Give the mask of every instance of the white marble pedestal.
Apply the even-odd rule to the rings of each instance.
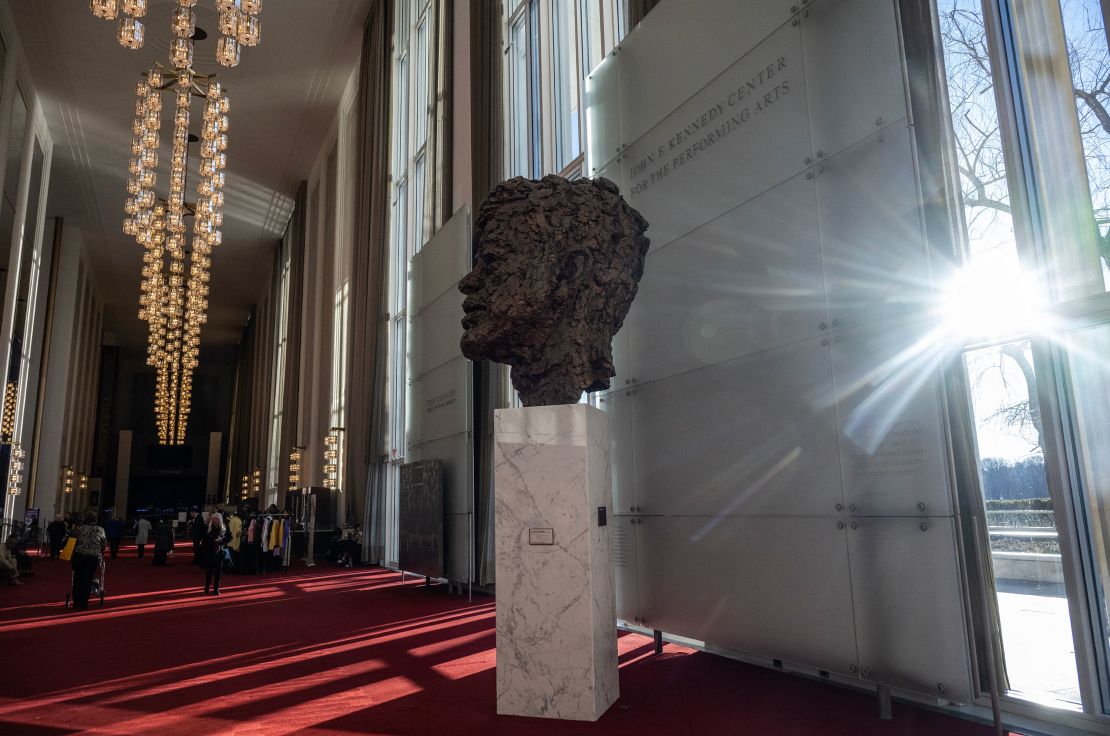
[[[496,410],[495,419],[497,713],[502,714],[594,721],[619,697],[614,585],[610,559],[610,525],[599,525],[599,507],[604,509],[606,523],[612,520],[607,414],[586,404]]]

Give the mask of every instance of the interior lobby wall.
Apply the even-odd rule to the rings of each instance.
[[[92,426],[103,309],[85,262],[84,235],[75,229],[63,229],[55,292],[49,349],[50,357],[43,394],[42,431],[29,478],[35,489],[33,505],[40,508],[44,518],[68,511],[80,510],[88,500],[75,497],[78,491],[68,495],[61,493],[61,468],[67,464],[86,472],[91,458]]]
[[[613,346],[617,377],[597,404],[611,414],[619,616],[629,621],[730,649],[967,703],[974,699],[938,346],[930,343],[932,299],[897,14],[890,0],[792,4],[784,0],[731,3],[670,1],[656,7],[587,79],[588,171],[618,182],[625,197],[649,220],[651,246],[638,296]]]

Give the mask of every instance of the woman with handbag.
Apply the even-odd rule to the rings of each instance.
[[[206,568],[204,593],[207,594],[211,591],[213,595],[220,595],[219,587],[222,576],[226,545],[230,540],[230,536],[227,530],[221,513],[214,511],[209,517],[206,531],[201,541],[201,554]]]

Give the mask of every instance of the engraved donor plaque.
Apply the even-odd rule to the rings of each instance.
[[[538,546],[554,545],[554,528],[531,528],[527,531],[529,535],[528,540],[529,545]]]

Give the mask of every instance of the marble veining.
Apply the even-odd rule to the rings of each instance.
[[[597,527],[597,507],[604,506],[612,518],[607,415],[585,404],[500,410],[495,415],[495,500],[497,559],[497,713],[595,721],[618,697],[614,586],[609,553],[611,526]],[[534,528],[553,529],[552,545],[530,545],[528,530]]]

